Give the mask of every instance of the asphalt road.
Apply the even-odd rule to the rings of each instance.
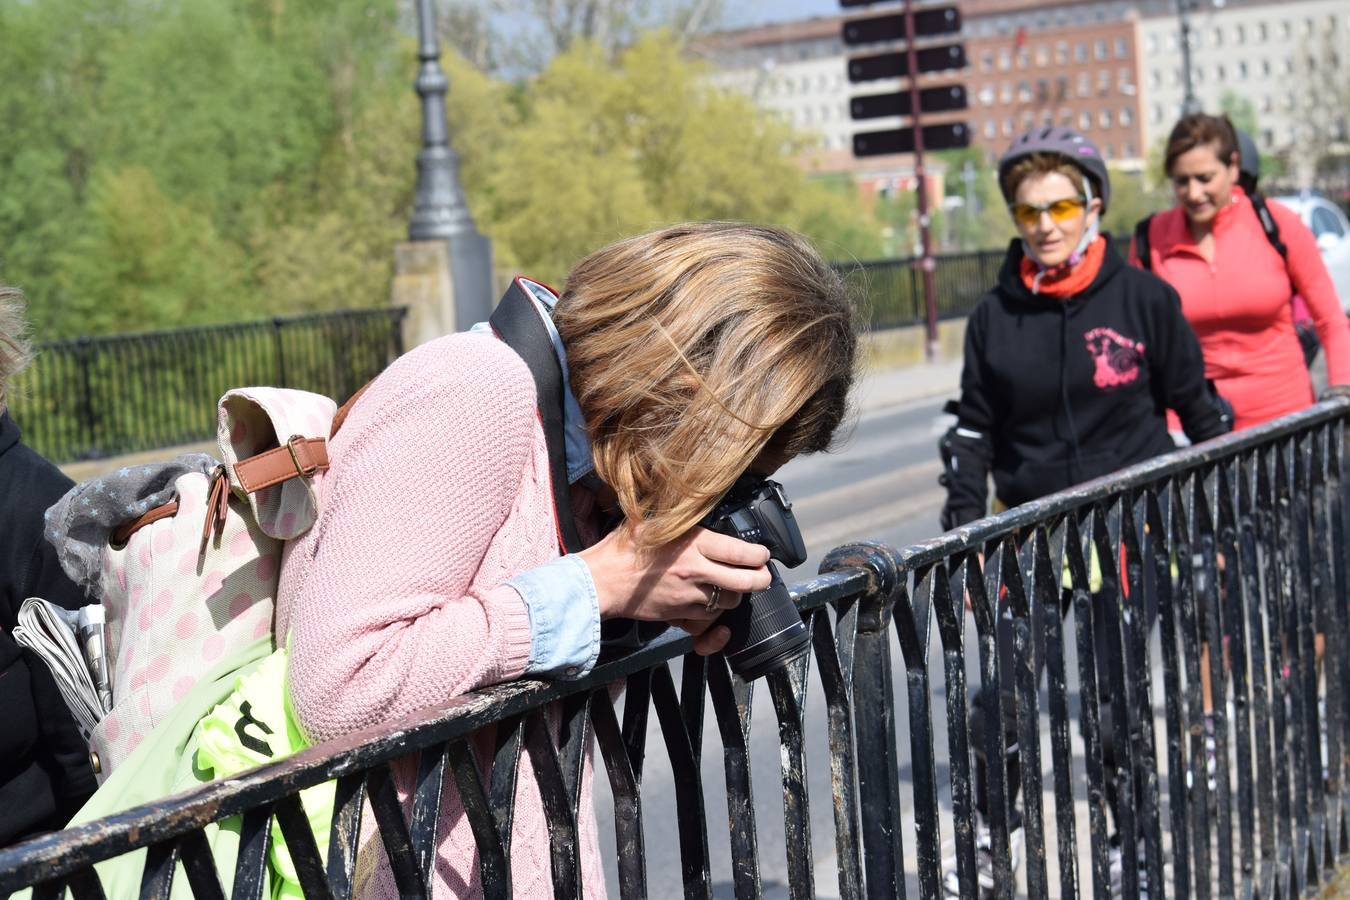
[[[855,422],[850,437],[837,452],[794,460],[777,473],[792,503],[811,555],[807,563],[783,575],[789,583],[813,577],[828,550],[852,540],[873,538],[901,547],[938,533],[938,515],[945,493],[936,482],[940,469],[935,445],[946,420],[940,415],[941,400],[931,400],[870,412]],[[786,864],[777,727],[767,691],[760,691],[752,706],[752,774],[762,878],[765,897],[786,896]],[[683,896],[674,803],[674,787],[659,728],[652,716],[642,791],[649,894],[656,898]],[[807,764],[817,896],[832,896],[837,890],[829,765],[823,728],[807,735]],[[702,769],[715,897],[732,897],[730,854],[727,821],[721,745],[710,707],[705,721]],[[610,799],[602,763],[598,763],[595,784],[602,854],[611,861],[615,851]],[[807,724],[824,722],[824,698],[813,674],[808,697]],[[903,778],[909,764],[902,709],[897,711]],[[612,863],[607,866],[609,895],[619,897],[616,871]],[[903,698],[903,675],[895,682],[898,696]],[[936,706],[935,727],[941,729],[941,705]],[[941,685],[940,660],[933,673]],[[945,731],[938,730],[937,739],[945,745]]]

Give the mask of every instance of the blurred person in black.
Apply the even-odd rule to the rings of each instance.
[[[31,358],[23,317],[24,297],[18,289],[0,285],[0,499],[0,670],[0,806],[0,847],[63,826],[95,790],[96,784],[88,750],[50,672],[39,658],[17,644],[12,635],[21,603],[34,595],[70,609],[89,602],[61,570],[54,549],[43,540],[43,513],[74,484],[51,463],[21,442],[20,430],[7,411],[12,381]]]

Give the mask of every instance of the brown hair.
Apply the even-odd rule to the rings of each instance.
[[[1174,164],[1179,157],[1199,146],[1213,144],[1218,158],[1224,164],[1235,164],[1238,146],[1235,128],[1227,115],[1215,116],[1195,112],[1180,119],[1170,133],[1165,149],[1163,175],[1170,177]]]
[[[31,360],[31,346],[28,340],[24,318],[25,300],[23,292],[16,287],[0,285],[0,414],[7,408],[8,388],[10,381],[22,371]]]
[[[1082,169],[1068,161],[1063,155],[1055,153],[1033,153],[1016,161],[1002,176],[1001,186],[1004,195],[1011,203],[1018,187],[1028,176],[1058,173],[1068,178],[1081,196],[1086,196],[1084,187],[1086,176]],[[1100,196],[1100,192],[1094,192],[1094,196]]]
[[[589,429],[598,476],[616,492],[626,522],[642,545],[655,546],[677,537],[698,522],[760,454],[773,460],[827,449],[847,410],[847,395],[855,376],[856,339],[853,318],[841,278],[804,239],[779,228],[731,223],[682,224],[615,243],[588,256],[572,270],[553,316],[567,350],[570,382]]]

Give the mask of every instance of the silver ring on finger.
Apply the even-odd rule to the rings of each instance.
[[[710,612],[714,612],[720,608],[721,587],[717,585],[711,585],[712,590],[709,598],[705,606],[705,611]]]

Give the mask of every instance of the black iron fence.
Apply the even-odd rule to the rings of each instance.
[[[147,847],[141,896],[165,897],[177,873],[198,897],[260,898],[271,822],[283,833],[307,897],[350,897],[364,819],[373,820],[403,896],[429,896],[444,783],[454,782],[477,844],[482,889],[487,897],[511,896],[511,834],[518,765],[527,757],[542,787],[556,896],[580,896],[580,780],[592,742],[608,777],[616,853],[605,862],[621,897],[712,897],[713,875],[729,880],[737,898],[762,894],[761,838],[776,831],[785,850],[778,860],[792,897],[939,897],[946,869],[966,898],[976,896],[981,867],[993,871],[988,892],[1000,897],[1113,896],[1196,896],[1291,897],[1309,893],[1347,853],[1345,759],[1350,726],[1344,427],[1350,418],[1350,397],[1337,397],[1273,423],[1151,461],[898,551],[872,543],[839,548],[795,595],[814,635],[813,654],[751,685],[732,676],[722,658],[684,657],[690,641],[673,632],[575,682],[519,682],[488,689],[393,726],[323,745],[240,777],[0,851],[0,895],[33,884],[36,897],[102,897],[94,863]],[[321,857],[297,793],[332,778],[337,782],[329,851]],[[769,742],[780,765],[781,809],[753,802],[752,746]],[[221,881],[202,834],[205,824],[233,817],[239,826],[239,859]],[[676,787],[671,820],[644,808],[644,773],[667,761]],[[408,814],[393,787],[390,763],[412,754],[417,776]],[[649,848],[679,843],[678,871],[649,872]],[[713,872],[709,847],[716,834],[731,847],[726,871]],[[473,753],[468,738],[491,724],[495,753]],[[766,692],[778,727],[750,733]],[[1202,660],[1213,682],[1213,709],[1207,723],[1202,694]],[[824,735],[824,763],[809,772],[807,745]],[[1020,763],[988,766],[982,792],[971,757]],[[709,705],[721,747],[705,746],[705,710]],[[725,801],[726,826],[707,813]],[[968,703],[970,685],[981,685],[981,705]],[[722,780],[703,771],[720,756]],[[654,713],[660,743],[647,737]]]
[[[906,258],[835,265],[849,284],[852,296],[859,299],[871,328],[876,329],[920,324],[926,321],[922,272],[916,258]],[[969,314],[980,297],[995,285],[1006,250],[1002,248],[962,253],[942,254],[934,257],[935,295],[939,320],[962,318]]]
[[[220,396],[231,387],[263,384],[316,391],[342,401],[375,375],[403,350],[401,330],[405,307],[280,317],[254,322],[105,337],[90,337],[38,344],[34,363],[17,379],[8,404],[30,447],[58,462],[91,459],[211,439],[215,433],[215,407]]]

